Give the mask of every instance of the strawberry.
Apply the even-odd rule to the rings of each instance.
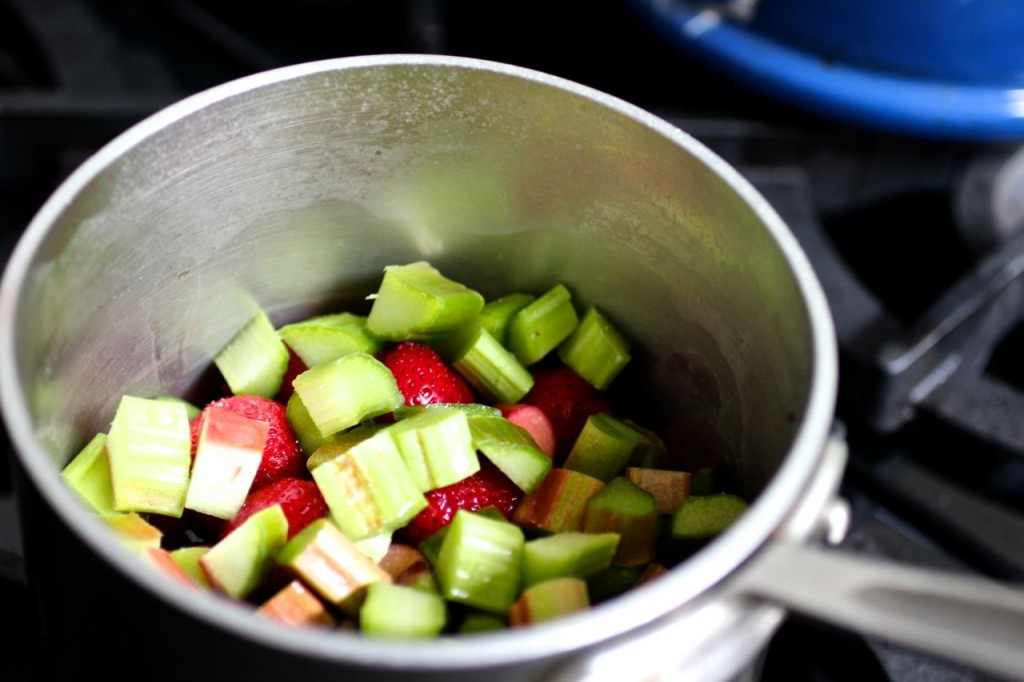
[[[488,460],[481,458],[481,467],[478,472],[454,484],[426,492],[428,505],[404,527],[396,531],[396,539],[415,546],[432,534],[448,525],[458,510],[475,511],[492,506],[500,510],[505,517],[509,518],[524,494],[519,488]]]
[[[384,349],[378,354],[378,358],[391,370],[405,399],[406,405],[422,405],[440,403],[470,403],[475,402],[474,394],[465,380],[445,362],[438,352],[422,342],[407,341],[392,345]]]
[[[212,405],[225,407],[243,416],[264,421],[270,424],[261,462],[250,489],[255,490],[285,476],[308,478],[304,455],[287,419],[285,405],[277,401],[257,395],[239,395],[218,399],[208,404],[200,415],[191,421],[192,445],[194,454],[206,409]]]
[[[534,386],[520,402],[538,407],[546,414],[554,430],[556,456],[567,454],[589,416],[598,412],[610,413],[611,409],[606,392],[595,388],[567,365],[555,364],[538,368],[534,373]]]
[[[288,538],[292,537],[310,523],[328,514],[328,507],[317,485],[311,480],[292,477],[284,477],[251,492],[235,516],[226,524],[221,533],[222,538],[239,526],[253,514],[274,504],[280,504],[289,523]]]

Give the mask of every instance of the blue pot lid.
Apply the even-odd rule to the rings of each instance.
[[[751,27],[726,18],[719,12],[694,8],[686,3],[669,0],[630,0],[644,18],[677,45],[700,56],[745,86],[799,108],[832,119],[894,133],[962,141],[1024,141],[1024,84],[949,80],[937,75],[924,76],[879,70],[827,57],[762,33]]]

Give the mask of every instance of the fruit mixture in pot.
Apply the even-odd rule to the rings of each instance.
[[[723,489],[713,463],[697,471],[682,470],[657,433],[635,419],[614,413],[609,397],[618,376],[631,363],[630,342],[597,306],[581,307],[562,283],[544,292],[515,292],[490,300],[424,261],[386,267],[367,315],[340,311],[275,327],[265,312],[256,313],[213,359],[224,391],[200,406],[174,396],[123,396],[106,432],[97,433],[61,472],[77,495],[141,561],[188,586],[249,603],[258,616],[292,626],[345,627],[375,637],[428,637],[528,625],[588,608],[656,577],[728,527],[748,506],[744,499]]]

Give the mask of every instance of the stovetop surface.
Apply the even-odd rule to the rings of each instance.
[[[904,138],[840,125],[743,90],[705,64],[661,39],[622,3],[524,1],[500,6],[430,0],[248,0],[153,0],[0,0],[0,245],[4,260],[35,211],[65,176],[99,146],[136,121],[183,96],[253,72],[301,61],[361,54],[410,52],[454,54],[501,61],[552,73],[612,94],[661,116],[698,138],[740,170],[772,203],[808,250],[833,305],[842,349],[840,418],[848,430],[852,459],[841,490],[855,512],[845,548],[896,560],[985,574],[1002,579],[1023,579],[1024,479],[1020,433],[1005,433],[998,443],[963,428],[1024,383],[1024,373],[1011,349],[1020,336],[1012,323],[995,349],[984,338],[976,343],[989,351],[957,382],[959,401],[937,389],[921,400],[912,380],[892,371],[891,353],[914,348],[953,318],[970,344],[993,324],[963,323],[951,312],[975,301],[968,292],[954,290],[1004,245],[966,233],[958,223],[956,199],[966,173],[994,150],[981,145]],[[790,616],[770,646],[762,679],[770,681],[983,681],[985,675],[797,616]],[[1,620],[12,634],[0,640],[0,680],[36,680],[33,659],[36,637],[32,599],[19,581],[0,579]],[[17,552],[17,538],[0,525],[0,566],[5,552]],[[941,363],[944,344],[913,366]],[[999,314],[987,299],[970,320]],[[10,479],[0,466],[0,491],[10,492]],[[965,407],[963,395],[981,396]]]

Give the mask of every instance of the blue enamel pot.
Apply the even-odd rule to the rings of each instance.
[[[1014,141],[1024,139],[1024,4],[1015,0],[846,0],[837,3],[812,0],[628,0],[640,15],[675,44],[696,55],[747,87],[822,117],[857,126],[899,134],[968,141]]]

